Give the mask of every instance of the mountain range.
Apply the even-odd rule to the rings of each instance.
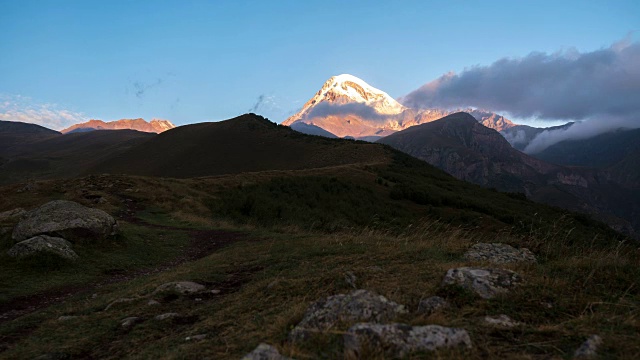
[[[86,122],[73,125],[61,131],[63,134],[77,132],[84,132],[98,130],[134,130],[143,132],[160,133],[175,128],[175,126],[169,120],[153,119],[148,122],[141,118],[135,119],[122,119],[108,122],[93,119]]]
[[[315,131],[319,128],[338,137],[350,137],[361,140],[374,141],[398,131],[435,120],[461,110],[431,109],[423,109],[419,110],[407,108],[383,91],[373,87],[357,77],[347,74],[343,74],[329,78],[317,93],[305,103],[301,110],[282,122],[283,125],[297,127],[301,132]],[[485,126],[500,131],[513,127],[514,123],[500,115],[487,111],[476,109],[464,109]],[[298,124],[306,124],[314,127],[303,127]]]

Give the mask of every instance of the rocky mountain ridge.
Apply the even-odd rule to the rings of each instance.
[[[102,120],[92,119],[87,122],[73,125],[61,131],[63,134],[75,132],[82,132],[98,130],[134,130],[143,132],[160,133],[175,128],[174,124],[167,120],[157,119],[153,119],[148,122],[141,118],[135,119],[123,119],[106,122]]]

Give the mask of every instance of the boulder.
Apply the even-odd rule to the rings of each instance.
[[[428,316],[442,309],[446,308],[450,305],[444,298],[437,296],[431,296],[433,297],[426,298],[421,300],[418,306],[418,313],[424,314]]]
[[[436,350],[442,348],[461,347],[472,348],[472,342],[467,331],[463,329],[442,327],[437,325],[419,326],[412,326],[394,323],[390,324],[360,323],[351,327],[344,336],[344,348],[347,356],[353,358],[366,358],[367,354],[384,354],[386,358],[403,358],[413,353]]]
[[[521,262],[536,262],[537,260],[534,254],[530,250],[525,248],[517,249],[509,245],[500,243],[479,243],[473,245],[464,255],[464,259],[472,261],[484,261],[499,264]]]
[[[72,250],[72,246],[69,242],[62,238],[40,235],[20,242],[11,247],[7,252],[10,257],[22,258],[45,253],[52,254],[64,259],[73,261],[77,259],[78,255]]]
[[[114,218],[102,210],[89,208],[75,202],[60,200],[52,201],[26,213],[14,229],[12,236],[14,240],[19,241],[38,235],[46,235],[62,237],[72,242],[99,239],[103,239],[109,236],[117,234],[117,224]]]
[[[383,296],[379,295],[367,290],[360,289],[347,294],[342,294],[330,296],[314,303],[307,309],[302,320],[291,332],[289,336],[292,341],[304,339],[309,333],[328,330],[342,323],[367,322],[384,322],[392,319],[399,315],[407,312],[405,307],[387,299]]]
[[[176,282],[171,282],[163,284],[157,287],[153,294],[176,293],[182,295],[196,294],[206,291],[206,286],[193,282],[189,281],[180,281]]]
[[[499,294],[506,293],[512,288],[522,281],[520,275],[512,271],[504,269],[480,268],[462,267],[448,270],[442,282],[443,285],[458,285],[475,293],[479,296],[485,299],[493,298]]]
[[[274,347],[267,344],[262,343],[253,350],[253,351],[243,357],[242,360],[292,360],[292,359],[281,355],[278,350]]]

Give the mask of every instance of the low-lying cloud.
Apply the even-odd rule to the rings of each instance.
[[[604,49],[583,53],[573,50],[550,54],[535,52],[523,58],[504,58],[488,66],[476,66],[466,69],[460,74],[448,73],[412,92],[400,100],[404,105],[416,108],[445,107],[473,107],[489,109],[496,112],[507,112],[511,117],[557,120],[581,120],[603,117],[638,119],[640,112],[640,43],[626,40]]]
[[[566,128],[545,130],[540,133],[529,142],[522,152],[529,154],[533,154],[538,153],[550,146],[566,140],[578,140],[587,139],[598,135],[604,133],[619,129],[640,128],[640,122],[632,122],[625,119],[610,119],[607,121],[592,121],[577,122]]]
[[[61,130],[74,124],[87,121],[88,117],[81,113],[62,108],[56,104],[46,103],[40,103],[29,97],[17,95],[0,95],[0,120],[17,121],[37,124],[55,130]]]
[[[326,102],[321,102],[313,107],[311,111],[306,116],[306,118],[323,117],[335,115],[343,115],[352,114],[370,120],[378,120],[383,121],[389,118],[389,115],[380,114],[373,108],[365,104],[361,103],[333,104]]]

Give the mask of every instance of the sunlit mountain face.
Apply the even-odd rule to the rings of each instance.
[[[461,109],[453,111],[435,108],[418,110],[409,108],[399,103],[385,92],[374,87],[353,75],[343,74],[331,77],[311,99],[307,101],[300,111],[285,120],[282,124],[290,126],[301,123],[320,128],[338,137],[352,137],[358,139],[372,141],[410,127],[435,120],[456,112]],[[509,120],[495,113],[474,109],[464,109],[485,126],[500,131],[516,125]],[[311,130],[302,127],[297,125],[302,132]]]

